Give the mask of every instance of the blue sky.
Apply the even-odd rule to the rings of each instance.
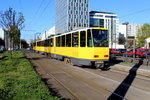
[[[21,39],[27,39],[25,40],[29,41],[34,38],[34,34],[37,32],[39,32],[43,33],[53,26],[54,26],[55,22],[55,0],[0,0],[0,11],[4,11],[11,7],[18,12],[23,12],[25,19],[25,27],[22,31]],[[127,22],[138,24],[150,23],[150,0],[90,0],[90,6],[89,10],[92,11],[96,11],[111,12],[117,14],[120,21],[120,23]]]

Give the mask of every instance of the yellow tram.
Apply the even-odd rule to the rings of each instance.
[[[35,43],[33,48],[35,51],[42,52],[51,57],[54,58],[58,59],[63,60],[67,63],[69,63],[77,65],[94,65],[98,68],[103,66],[108,63],[109,57],[108,37],[108,29],[104,28],[96,28],[92,27],[94,28],[86,28],[80,29],[65,33],[55,35],[51,36],[47,39],[40,41],[38,41]]]

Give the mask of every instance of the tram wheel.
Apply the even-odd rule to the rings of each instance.
[[[49,54],[47,54],[47,56],[50,60],[51,59],[51,55]]]
[[[64,58],[64,62],[65,64],[69,64],[70,62],[69,58]]]
[[[103,63],[98,63],[100,64],[96,64],[96,69],[100,69],[103,68]]]
[[[71,60],[70,58],[64,58],[64,62],[65,64],[69,64],[73,66],[74,65]]]

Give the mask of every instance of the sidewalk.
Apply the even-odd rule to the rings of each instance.
[[[145,77],[150,77],[150,66],[148,66],[137,64],[138,65],[130,64],[126,64],[121,63],[117,64],[113,64],[109,67],[112,69],[120,71],[127,72],[131,74],[132,73],[136,75],[147,76]]]

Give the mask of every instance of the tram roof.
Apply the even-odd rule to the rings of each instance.
[[[83,31],[89,29],[96,29],[109,30],[107,28],[95,27],[85,27],[87,28],[83,27],[85,28],[78,28],[69,32],[61,33],[53,35],[50,35],[49,38],[46,39],[50,39],[52,37],[56,37],[68,34],[79,31]]]

